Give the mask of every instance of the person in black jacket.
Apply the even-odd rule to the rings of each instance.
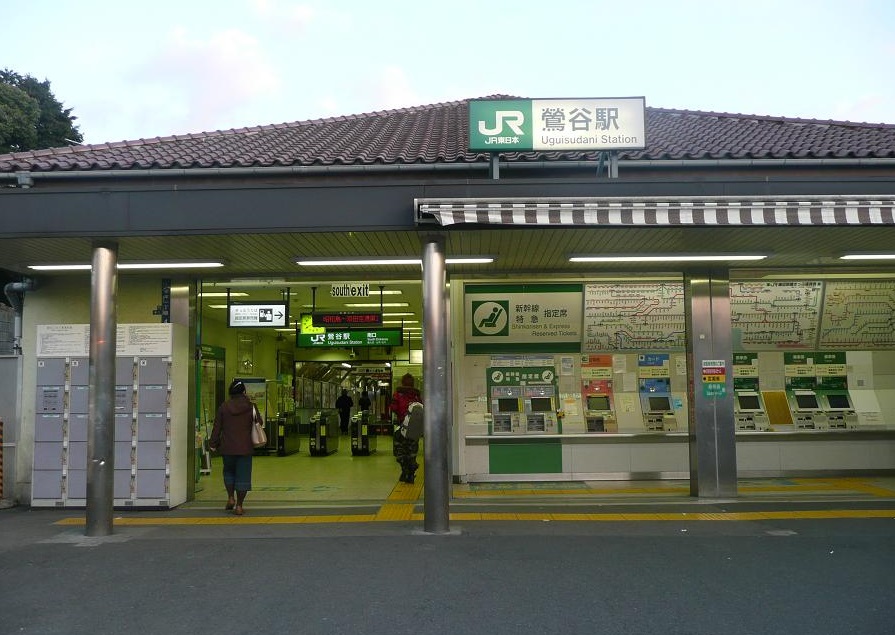
[[[351,409],[354,405],[353,399],[349,395],[347,389],[343,389],[340,397],[338,397],[335,403],[335,408],[339,411],[341,433],[346,435],[349,431]]]

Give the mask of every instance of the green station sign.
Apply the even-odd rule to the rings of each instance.
[[[612,150],[645,148],[645,99],[641,97],[616,98],[541,99],[527,100],[473,100],[469,102],[469,149],[473,151],[495,152],[510,151]]]
[[[395,329],[352,329],[321,333],[296,333],[296,346],[300,348],[327,348],[350,347],[370,347],[399,346],[403,345],[403,328]]]

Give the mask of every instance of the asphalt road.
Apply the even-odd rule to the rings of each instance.
[[[108,538],[86,538],[83,528],[53,524],[72,513],[18,508],[0,511],[0,634],[268,634],[530,634],[809,634],[890,635],[895,632],[895,519],[657,522],[454,522],[451,535],[423,535],[420,523],[381,523],[218,526],[212,525],[120,527]]]

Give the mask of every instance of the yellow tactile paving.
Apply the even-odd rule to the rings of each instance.
[[[569,522],[628,522],[661,521],[693,522],[702,521],[740,521],[830,519],[863,518],[895,518],[895,509],[872,510],[757,511],[753,512],[699,513],[484,513],[450,513],[450,520],[458,522],[467,521],[546,521]],[[357,523],[399,521],[423,521],[423,514],[413,512],[413,505],[397,504],[385,504],[377,514],[341,515],[277,516],[254,516],[210,518],[202,517],[150,518],[116,518],[113,525],[122,526],[228,525],[288,524]],[[73,517],[59,520],[54,524],[64,526],[82,526],[86,523],[84,517]]]
[[[873,518],[895,518],[895,509],[832,509],[799,511],[793,510],[736,512],[607,513],[553,512],[499,512],[491,511],[450,513],[451,521],[635,522],[652,521],[748,521],[816,519]],[[397,482],[376,514],[273,515],[250,512],[245,516],[239,517],[222,512],[220,517],[158,516],[146,517],[122,516],[114,519],[114,524],[122,526],[231,525],[349,523],[424,521],[423,514],[413,510],[423,496],[423,476],[421,470],[414,485]],[[783,482],[762,484],[751,482],[740,484],[740,492],[778,492],[861,493],[883,498],[895,498],[895,490],[874,478],[857,478],[827,479],[787,479]],[[454,497],[517,496],[521,499],[553,493],[613,495],[671,493],[687,489],[681,486],[661,487],[578,488],[565,490],[521,489],[491,489],[474,492],[455,487]],[[55,524],[66,526],[83,526],[86,519],[82,516],[62,519]]]

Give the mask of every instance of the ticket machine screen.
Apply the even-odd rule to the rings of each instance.
[[[605,411],[610,410],[610,401],[608,395],[587,395],[587,410],[592,411]]]
[[[500,398],[497,400],[498,412],[520,412],[519,400],[514,398]]]
[[[668,411],[672,410],[668,396],[649,396],[648,399],[649,410],[652,412],[659,411]]]
[[[851,410],[853,409],[847,394],[827,394],[827,400],[831,410]]]
[[[756,394],[737,394],[738,406],[740,411],[761,411],[760,397]]]
[[[800,410],[819,410],[821,409],[818,403],[816,395],[813,393],[796,393],[795,397],[797,408]]]
[[[552,398],[546,397],[533,397],[531,400],[531,412],[548,412],[554,410]]]

